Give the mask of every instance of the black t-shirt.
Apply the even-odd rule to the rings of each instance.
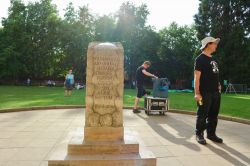
[[[204,92],[218,92],[219,78],[219,70],[217,62],[211,57],[209,57],[203,54],[201,54],[196,58],[194,66],[194,70],[196,70],[201,72],[200,81],[200,85],[199,89],[201,93]]]
[[[142,71],[142,70],[146,69],[142,66],[141,66],[137,68],[136,73],[136,79],[137,85],[141,86],[140,85],[142,86],[144,81],[145,76]]]

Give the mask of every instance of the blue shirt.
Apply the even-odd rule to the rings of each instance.
[[[66,77],[66,82],[70,81],[69,82],[70,84],[74,84],[74,75],[72,74],[67,74]]]

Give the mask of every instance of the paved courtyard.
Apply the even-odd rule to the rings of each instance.
[[[141,149],[145,148],[152,151],[157,158],[157,166],[227,166],[229,165],[244,166],[250,165],[250,126],[234,122],[219,120],[218,135],[224,139],[224,144],[217,144],[207,140],[208,144],[204,146],[197,144],[195,140],[194,134],[195,116],[179,114],[169,113],[165,116],[154,115],[149,117],[143,112],[139,114],[134,114],[129,110],[124,110],[124,119],[125,135],[132,135],[138,140]],[[47,161],[52,154],[59,149],[66,150],[69,140],[75,136],[83,135],[84,119],[84,109],[59,109],[55,110],[48,110],[32,111],[9,113],[0,113],[0,166],[47,166]]]

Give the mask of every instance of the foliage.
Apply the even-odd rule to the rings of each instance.
[[[40,80],[48,78],[51,79],[58,79],[63,78],[66,72],[70,68],[75,69],[76,78],[82,78],[85,72],[86,53],[88,44],[92,39],[93,24],[93,18],[86,6],[81,7],[77,10],[72,9],[72,3],[66,10],[64,21],[59,17],[55,5],[52,4],[52,0],[42,0],[32,3],[31,2],[25,6],[22,1],[16,0],[11,0],[11,5],[9,9],[9,16],[2,21],[3,29],[1,29],[0,36],[1,43],[0,48],[1,49],[0,54],[1,72],[0,77],[13,80],[30,78]]]
[[[83,80],[84,77],[85,79],[86,60],[86,56],[88,45],[93,39],[93,28],[94,19],[92,15],[91,15],[87,6],[80,7],[79,10],[75,10],[72,4],[73,3],[70,3],[65,11],[65,18],[61,23],[59,40],[60,40],[60,48],[63,53],[63,59],[59,62],[62,73],[60,74],[62,75],[66,74],[67,70],[71,68],[73,71],[75,75],[76,80],[84,81]]]
[[[161,75],[166,75],[172,80],[176,79],[183,80],[187,79],[191,80],[193,76],[193,56],[196,51],[198,48],[199,44],[194,27],[190,27],[184,26],[179,27],[176,23],[172,23],[168,28],[165,28],[159,32],[160,34],[161,40],[160,44],[161,43],[159,51],[159,55],[161,59],[159,63],[161,71]]]
[[[149,12],[147,5],[143,4],[137,6],[130,2],[125,2],[120,6],[119,10],[109,15],[100,16],[92,14],[87,6],[81,6],[75,9],[72,3],[69,3],[65,10],[64,17],[60,18],[57,10],[56,5],[52,4],[52,0],[39,0],[34,2],[30,2],[26,5],[20,0],[10,0],[11,4],[8,17],[2,20],[2,28],[0,28],[0,83],[7,80],[16,82],[29,78],[41,81],[45,79],[63,80],[68,69],[72,68],[75,75],[76,81],[85,82],[86,70],[86,56],[88,45],[91,41],[110,42],[121,42],[124,48],[126,79],[126,84],[131,84],[134,79],[136,68],[141,65],[143,61],[148,60],[152,61],[152,66],[149,70],[157,75],[161,77],[169,77],[172,83],[176,80],[191,80],[193,76],[193,64],[194,56],[199,54],[199,40],[208,35],[219,37],[222,39],[217,52],[218,57],[221,67],[221,74],[223,79],[231,79],[235,82],[240,83],[250,83],[250,70],[246,70],[250,64],[249,23],[249,3],[243,0],[235,1],[231,1],[224,0],[216,1],[202,0],[200,3],[199,12],[195,17],[196,26],[178,26],[175,22],[156,33],[154,28],[146,23]]]
[[[223,79],[229,80],[234,83],[250,83],[250,70],[247,70],[250,63],[250,58],[249,54],[250,50],[250,5],[249,1],[241,0],[233,1],[235,0],[200,0],[199,11],[195,16],[195,26],[198,32],[198,38],[201,39],[208,35],[221,38],[221,42],[220,42],[216,56],[220,62],[221,74]]]
[[[116,22],[115,18],[111,15],[109,16],[105,15],[100,17],[96,17],[98,18],[95,20],[95,37],[95,41],[106,42],[116,41],[115,40],[115,34]]]
[[[3,19],[2,23],[4,28],[2,29],[1,36],[1,44],[0,48],[1,48],[0,54],[1,60],[1,76],[8,76],[12,78],[14,80],[18,79],[18,77],[22,76],[22,74],[26,72],[25,69],[23,55],[27,53],[25,47],[28,36],[26,32],[25,23],[25,19],[27,15],[26,7],[24,5],[21,1],[16,1],[12,0],[11,5],[9,11],[9,15],[8,19]]]
[[[124,47],[125,53],[125,69],[127,73],[128,77],[130,81],[134,80],[136,68],[141,65],[144,60],[151,60],[154,64],[154,60],[157,59],[157,50],[159,43],[159,38],[157,33],[152,30],[150,26],[146,26],[146,22],[149,12],[145,3],[138,7],[135,7],[133,3],[128,2],[122,4],[116,16],[118,20],[117,22],[117,26],[115,31],[116,35],[116,40],[121,42]]]

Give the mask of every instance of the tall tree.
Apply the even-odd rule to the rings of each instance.
[[[39,79],[46,77],[53,76],[53,70],[56,60],[57,53],[59,45],[58,44],[59,42],[57,37],[58,35],[58,28],[60,21],[56,8],[51,2],[53,0],[43,0],[33,3],[29,3],[27,7],[28,8],[28,12],[26,30],[29,35],[29,56],[26,56],[26,62],[28,63],[29,71],[32,71],[32,77]]]
[[[152,59],[157,56],[158,35],[148,26],[146,26],[147,17],[149,13],[147,7],[144,3],[137,8],[133,3],[127,2],[122,4],[116,16],[117,20],[117,24],[115,32],[116,40],[121,42],[123,44],[125,51],[125,69],[128,75],[129,82],[134,79],[134,74],[137,67],[142,64],[142,62],[148,59],[148,58]],[[147,47],[149,43],[153,44]],[[150,48],[155,48],[151,50]]]
[[[11,0],[9,9],[9,13],[8,17],[3,19],[2,24],[4,28],[2,29],[1,38],[2,38],[0,55],[2,63],[1,68],[1,76],[4,77],[9,78],[13,80],[17,80],[21,77],[26,73],[23,56],[26,52],[25,47],[26,47],[25,42],[26,44],[27,35],[25,32],[25,21],[27,14],[26,8],[22,1],[18,0]]]
[[[168,27],[163,29],[158,33],[160,33],[161,41],[161,45],[159,51],[159,56],[161,60],[158,65],[160,69],[160,75],[167,76],[171,81],[180,80],[191,80],[193,75],[193,56],[196,51],[198,48],[198,40],[196,37],[196,31],[193,27],[183,26],[179,26],[174,22]]]
[[[65,11],[64,17],[64,21],[70,24],[74,23],[76,20],[77,16],[77,12],[76,12],[72,2],[70,2],[64,11]]]
[[[100,41],[104,42],[107,41],[111,41],[111,42],[115,40],[114,34],[115,36],[115,31],[116,25],[115,18],[113,18],[113,16],[109,15],[111,16],[103,15],[105,16],[98,17],[95,21],[95,39],[96,41]]]
[[[74,73],[77,80],[83,81],[83,78],[85,78],[86,68],[86,56],[88,45],[92,40],[93,38],[93,28],[94,18],[90,12],[88,8],[88,6],[83,6],[78,9],[79,10],[74,9],[73,5],[70,3],[66,9],[65,12],[65,17],[62,23],[61,29],[60,31],[61,35],[59,36],[61,44],[61,48],[63,52],[64,56],[63,60],[60,62],[62,69],[64,73],[70,68],[72,68]]]
[[[250,1],[240,0],[235,1],[233,0],[200,0],[199,11],[195,16],[195,22],[196,28],[198,32],[198,38],[201,39],[209,35],[222,38],[216,53],[221,66],[221,74],[223,79],[228,79],[234,83],[246,83],[250,84],[250,71],[247,69],[250,64],[250,58],[249,54],[250,50]]]

